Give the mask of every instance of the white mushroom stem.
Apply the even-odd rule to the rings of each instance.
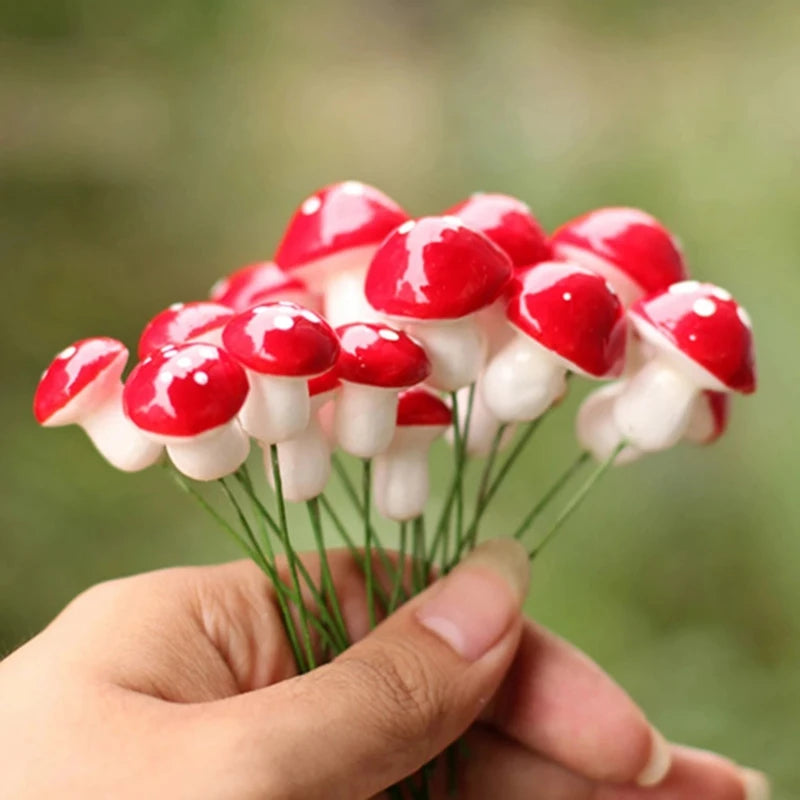
[[[247,369],[250,390],[239,415],[242,426],[248,434],[261,443],[267,445],[287,440],[301,433],[307,425],[310,417],[310,406],[308,392],[308,382],[306,377],[290,377],[260,374]]]
[[[102,403],[81,417],[76,423],[84,430],[103,457],[113,466],[125,472],[133,472],[142,470],[154,464],[160,458],[163,448],[151,440],[130,421],[124,414],[122,406],[122,386],[120,382]]]
[[[236,419],[193,437],[152,437],[167,445],[167,452],[176,468],[186,476],[198,481],[207,481],[219,479],[236,471],[246,459],[249,453],[250,441]]]
[[[372,322],[380,320],[380,316],[367,301],[364,292],[365,278],[368,262],[350,268],[333,271],[325,281],[323,293],[324,299],[324,312],[327,320],[333,328],[353,322]]]
[[[614,403],[613,412],[614,421],[622,437],[641,450],[654,451],[666,449],[676,444],[684,436],[689,424],[694,403],[700,390],[696,381],[689,375],[666,360],[657,358],[649,362],[627,381],[623,390]]]
[[[429,494],[429,450],[432,444],[444,431],[443,426],[416,426],[398,427],[388,449],[375,457],[373,464],[373,494],[376,507],[385,518],[401,521],[411,520],[423,513]]]
[[[498,419],[489,409],[484,400],[481,385],[483,379],[479,378],[474,395],[472,412],[470,418],[469,430],[464,434],[469,402],[469,387],[464,387],[458,391],[458,408],[459,426],[465,441],[466,451],[469,456],[486,457],[490,452],[501,423]],[[501,438],[500,451],[511,441],[514,430],[513,426],[509,426]],[[454,434],[451,426],[446,433],[446,437],[449,443],[454,444]]]
[[[566,367],[563,361],[526,335],[516,332],[514,337],[488,364],[481,383],[483,398],[489,410],[502,422],[528,421],[538,418],[565,392]]]
[[[321,495],[328,481],[331,470],[331,447],[323,429],[320,424],[318,413],[331,397],[326,394],[311,399],[311,414],[308,425],[299,435],[291,439],[277,444],[278,457],[284,498],[290,502],[304,502]],[[269,448],[264,451],[266,472],[270,485],[274,487],[274,475],[270,459]]]
[[[618,381],[595,390],[586,397],[579,408],[576,418],[576,435],[581,448],[589,452],[600,463],[608,460],[623,439],[613,419],[613,404],[624,388],[624,381]],[[617,456],[613,464],[618,466],[635,461],[643,455],[636,447],[626,446]]]
[[[389,447],[395,430],[399,389],[378,387],[343,381],[336,403],[334,423],[336,438],[342,450],[355,456],[366,459],[372,458]]]
[[[486,340],[487,357],[491,359],[506,344],[513,338],[514,330],[509,323],[506,314],[507,302],[505,298],[501,298],[477,313],[478,320],[484,332]]]
[[[435,389],[448,392],[455,391],[474,382],[480,373],[485,359],[486,341],[484,332],[475,314],[471,314],[455,320],[404,321],[403,326],[407,332],[420,341],[425,349],[431,364],[431,373],[426,382]]]

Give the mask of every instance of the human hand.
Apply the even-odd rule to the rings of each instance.
[[[469,756],[461,761],[458,796],[472,800],[489,797],[569,800],[761,800],[769,795],[764,777],[712,754],[666,745],[627,695],[587,657],[519,614],[527,584],[527,560],[517,544],[500,540],[484,545],[445,578],[408,603],[369,634],[362,575],[346,553],[331,553],[333,572],[354,646],[330,664],[298,677],[270,583],[249,561],[213,567],[172,569],[104,583],[82,594],[41,634],[0,663],[0,796],[13,800],[32,798],[136,798],[270,800],[354,800],[373,796],[418,769],[467,730]],[[445,797],[442,774],[434,776],[436,797]],[[317,560],[307,557],[308,569],[316,575]],[[637,783],[659,782],[657,788],[638,788]]]

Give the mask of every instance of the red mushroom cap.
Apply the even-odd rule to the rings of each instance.
[[[727,393],[705,390],[698,399],[699,407],[693,414],[690,426],[685,437],[696,444],[710,445],[721,437],[727,428],[729,420],[731,395]]]
[[[551,248],[546,234],[526,203],[512,196],[495,193],[475,193],[465,200],[449,209],[445,214],[458,217],[469,227],[483,234],[504,251],[510,258],[515,269],[551,259]]]
[[[295,270],[325,257],[348,250],[378,244],[395,228],[408,219],[408,214],[387,196],[374,187],[355,181],[346,181],[325,187],[308,197],[296,211],[289,223],[275,255],[275,262],[285,271]]]
[[[424,388],[413,388],[399,394],[396,422],[398,426],[439,426],[448,427],[452,422],[452,414],[451,410],[438,395]]]
[[[242,407],[248,392],[247,376],[241,366],[223,350],[204,342],[175,346],[168,346],[147,357],[135,367],[126,381],[123,393],[124,411],[133,423],[142,430],[168,437],[188,437],[198,435],[227,423],[233,419]]]
[[[694,281],[685,281],[671,285],[669,289],[651,297],[638,301],[629,312],[640,333],[647,339],[647,327],[653,329],[686,357],[701,367],[728,390],[749,394],[756,390],[755,358],[751,322],[747,313],[726,290],[711,284]]]
[[[365,285],[365,295],[373,308],[391,316],[415,319],[442,320],[460,318],[486,307],[498,298],[511,279],[513,270],[509,257],[484,235],[468,227],[455,216],[427,217],[404,223],[386,239],[375,254],[368,270]]]
[[[583,250],[609,262],[640,287],[643,294],[650,294],[661,291],[673,283],[687,279],[687,269],[682,252],[676,240],[660,222],[645,212],[634,208],[612,207],[594,210],[565,223],[552,235],[552,246],[556,257],[569,258],[570,247]]]
[[[341,344],[338,368],[340,378],[349,382],[387,388],[407,388],[423,381],[430,375],[431,367],[424,349],[411,337],[386,325],[374,323],[352,323],[336,328]]]
[[[322,317],[310,310],[292,303],[281,302],[257,306],[235,316],[223,330],[223,342],[227,351],[243,365],[256,373],[290,377],[301,377],[318,375],[330,369],[336,362],[339,352],[339,344],[335,332]]]
[[[244,311],[260,303],[283,300],[295,301],[310,294],[307,286],[300,280],[283,272],[274,262],[260,262],[243,267],[217,282],[210,292],[210,299],[215,302],[227,306],[236,312]]]
[[[141,335],[138,346],[138,357],[141,359],[169,344],[182,344],[222,328],[233,317],[233,311],[226,306],[212,302],[200,301],[187,303],[176,303],[156,315],[146,326]]]
[[[519,290],[512,299],[506,312],[510,322],[545,348],[568,362],[572,368],[594,377],[617,376],[621,371],[625,354],[626,332],[624,312],[618,297],[605,279],[593,272],[568,262],[546,262],[529,270],[521,277]]]
[[[337,368],[335,366],[326,372],[314,377],[309,380],[308,385],[309,396],[312,397],[329,392],[336,391],[341,385]]]
[[[96,337],[77,341],[58,354],[42,376],[34,395],[33,410],[36,421],[43,425],[60,424],[55,415],[84,392],[99,382],[117,383],[128,357],[128,349],[120,342],[112,338]]]

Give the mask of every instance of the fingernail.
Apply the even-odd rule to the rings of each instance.
[[[449,645],[458,655],[471,662],[479,659],[498,642],[518,614],[527,591],[529,578],[529,562],[525,548],[514,539],[495,539],[478,546],[443,580],[435,593],[416,613],[421,624]]]
[[[771,793],[769,781],[766,775],[758,771],[750,769],[741,769],[742,782],[745,790],[745,800],[769,800]]]
[[[672,753],[669,744],[657,730],[651,728],[651,753],[647,764],[637,778],[637,784],[643,787],[650,787],[659,784],[666,776],[670,769],[672,761]]]

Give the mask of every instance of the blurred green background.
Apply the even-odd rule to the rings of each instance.
[[[590,653],[627,687],[667,735],[770,771],[782,797],[798,797],[800,763],[796,758],[800,704],[800,495],[798,488],[800,295],[800,59],[797,2],[582,0],[495,2],[349,0],[276,3],[253,0],[142,0],[138,3],[47,0],[27,4],[5,1],[0,42],[0,260],[7,302],[1,321],[0,462],[0,648],[8,650],[39,629],[74,593],[103,578],[180,563],[209,562],[235,556],[225,541],[158,470],[127,477],[104,465],[78,430],[39,431],[28,409],[39,373],[56,351],[83,335],[108,334],[132,344],[148,316],[175,300],[201,298],[218,276],[248,261],[269,257],[293,206],[322,183],[353,177],[377,184],[415,214],[444,208],[475,189],[506,191],[528,200],[548,228],[595,205],[626,204],[648,208],[679,233],[696,275],[728,286],[748,307],[756,327],[761,387],[756,397],[736,402],[731,433],[711,450],[684,447],[611,474],[536,568],[529,610]],[[576,451],[570,426],[577,395],[550,419],[492,520],[498,534],[519,517],[531,497]]]

